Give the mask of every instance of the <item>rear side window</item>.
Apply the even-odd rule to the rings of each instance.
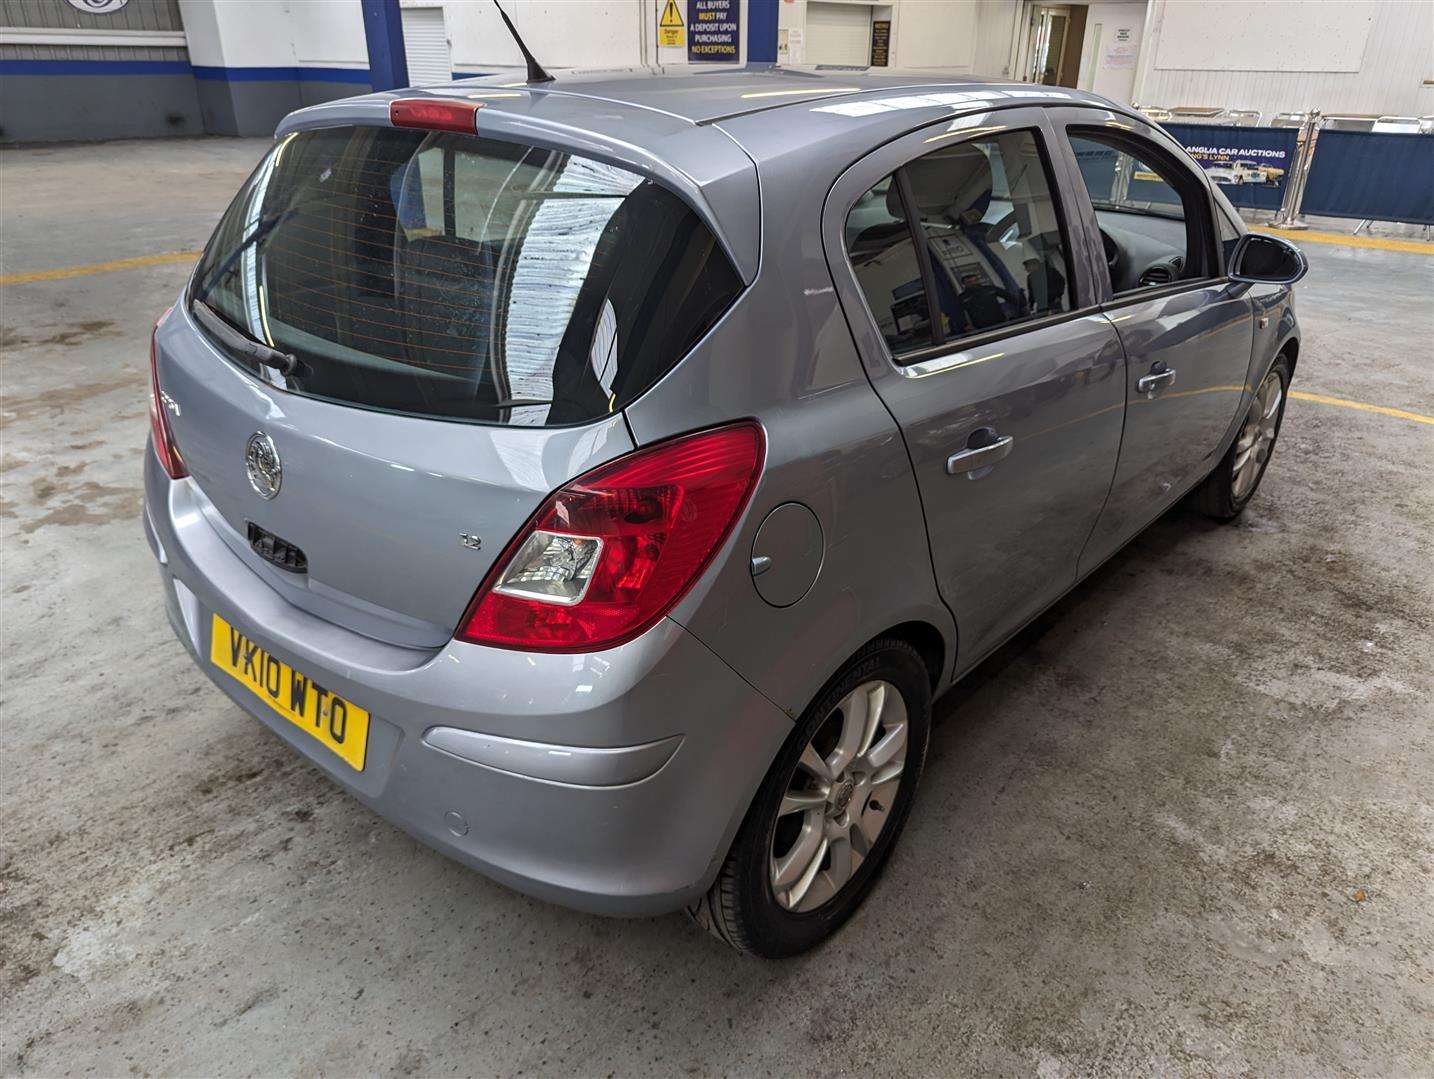
[[[861,288],[897,362],[922,349],[1069,310],[1072,274],[1048,168],[1034,132],[1019,130],[944,146],[912,161],[878,183],[857,202],[847,218],[847,250]]]
[[[915,243],[895,176],[885,178],[864,195],[852,209],[847,221],[847,243],[850,260],[879,329],[894,356],[934,344],[928,302]]]
[[[278,143],[228,209],[196,272],[191,293],[246,336],[298,359],[288,375],[232,351],[231,358],[260,377],[299,393],[363,407],[442,418],[540,426],[585,423],[624,406],[675,364],[738,296],[742,282],[709,229],[678,196],[633,172],[576,155],[468,135],[362,126],[296,133]]]

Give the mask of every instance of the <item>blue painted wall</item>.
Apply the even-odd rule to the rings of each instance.
[[[0,60],[0,142],[86,140],[204,134],[205,128],[196,83],[187,61],[6,60]]]
[[[779,0],[748,0],[747,63],[777,63]]]

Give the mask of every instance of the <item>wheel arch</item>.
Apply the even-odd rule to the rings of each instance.
[[[917,652],[926,667],[933,695],[942,684],[949,664],[954,657],[954,647],[949,647],[946,638],[936,626],[929,622],[921,620],[909,620],[890,627],[864,643],[862,649],[877,639],[894,638],[908,644]],[[847,657],[837,669],[844,667],[851,657]],[[851,655],[856,655],[859,649]]]
[[[1289,360],[1290,370],[1292,377],[1297,367],[1300,348],[1300,340],[1298,336],[1290,335],[1275,352],[1275,359],[1284,354]]]

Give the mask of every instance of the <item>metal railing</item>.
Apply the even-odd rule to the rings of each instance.
[[[1132,106],[1150,119],[1159,122],[1185,122],[1219,124],[1234,126],[1261,126],[1264,114],[1260,110],[1227,107],[1183,105],[1168,107],[1137,104]],[[1434,115],[1417,116],[1338,113],[1321,113],[1324,128],[1331,130],[1368,131],[1378,133],[1434,134]],[[1303,126],[1315,110],[1276,112],[1266,126],[1287,128]]]
[[[1168,108],[1152,106],[1143,106],[1136,104],[1135,108],[1151,119],[1161,122],[1187,122],[1221,124],[1236,126],[1258,126],[1264,114],[1257,110],[1201,106],[1176,106]]]
[[[1295,230],[1308,229],[1308,225],[1300,216],[1302,202],[1321,126],[1322,116],[1319,110],[1311,110],[1303,116],[1296,139],[1296,148],[1291,175],[1285,186],[1284,197],[1273,221],[1274,227]]]

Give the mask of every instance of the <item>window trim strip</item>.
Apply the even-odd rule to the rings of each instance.
[[[915,211],[915,203],[904,163],[893,174],[906,219],[908,229],[916,254],[926,301],[928,321],[932,331],[932,343],[929,347],[939,347],[945,344],[946,338],[939,305],[934,272],[928,244],[929,238]]]
[[[970,335],[939,346],[933,346],[903,354],[901,359],[908,362],[899,362],[893,357],[892,365],[904,378],[919,378],[941,373],[965,365],[968,361],[957,359],[961,354],[988,344],[992,344],[1024,333],[1036,331],[1079,319],[1103,314],[1100,305],[1091,305],[1072,311],[1055,313],[1047,316],[997,327],[980,334]],[[943,365],[942,360],[951,360]]]
[[[1217,276],[1209,276],[1201,278],[1177,281],[1160,287],[1129,290],[1114,294],[1108,299],[1096,305],[1096,310],[1103,313],[1119,309],[1143,302],[1230,284],[1228,278]]]

